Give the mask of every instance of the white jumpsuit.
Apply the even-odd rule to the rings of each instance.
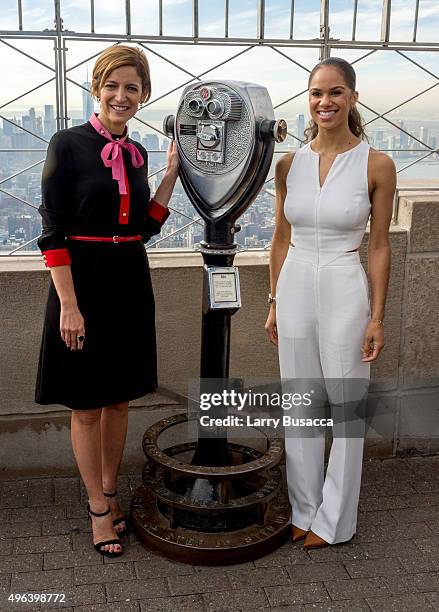
[[[287,193],[283,211],[292,228],[292,242],[279,276],[276,291],[280,370],[282,379],[320,379],[325,387],[332,413],[346,402],[351,405],[355,397],[349,397],[349,379],[369,380],[370,366],[362,361],[361,347],[370,315],[367,277],[360,262],[358,251],[366,228],[371,208],[368,190],[368,165],[369,145],[362,140],[358,145],[336,157],[321,188],[319,178],[319,155],[312,150],[309,143],[296,152],[287,177]],[[349,540],[355,534],[362,467],[364,423],[360,418],[360,434],[334,437],[325,478],[324,473],[324,436],[300,437],[299,428],[285,428],[285,445],[288,488],[292,512],[292,524],[304,530],[311,530],[330,544]]]

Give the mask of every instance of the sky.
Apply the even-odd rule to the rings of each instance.
[[[159,126],[164,113],[175,112],[181,90],[159,99],[163,94],[189,80],[190,76],[156,55],[162,55],[196,75],[244,50],[246,46],[212,46],[147,44],[146,52],[150,62],[153,86],[152,103],[140,116]],[[208,73],[204,78],[243,79],[260,83],[268,88],[274,105],[280,105],[276,114],[290,120],[297,113],[307,111],[306,93],[286,105],[281,103],[306,88],[307,72],[269,47],[251,49],[224,66]],[[395,52],[379,51],[355,64],[360,101],[380,112],[384,112],[406,99],[439,82],[434,76],[429,75]],[[2,68],[2,86],[0,90],[0,113],[8,117],[27,109],[55,103],[53,81],[17,101],[12,99],[54,76],[53,72],[28,58],[3,43],[0,47],[0,64]],[[125,0],[95,0],[95,19],[96,33],[122,34],[125,27]],[[192,36],[191,8],[193,0],[164,0],[164,34],[171,36]],[[229,36],[256,37],[257,0],[230,0]],[[320,0],[295,0],[294,38],[315,39],[319,34]],[[380,40],[382,0],[359,0],[356,40]],[[288,39],[290,23],[290,0],[266,0],[265,37]],[[158,0],[131,0],[132,32],[139,35],[158,35]],[[395,121],[402,117],[439,119],[439,85],[388,116]],[[391,40],[408,41],[412,38],[415,0],[392,0]],[[23,30],[42,30],[53,26],[53,0],[23,0]],[[200,36],[224,36],[224,0],[199,0],[200,20]],[[330,0],[330,36],[344,40],[351,38],[354,0]],[[64,29],[79,32],[90,32],[90,0],[61,0]],[[420,0],[418,41],[439,42],[439,0]],[[53,41],[7,39],[8,43],[53,67]],[[69,40],[67,58],[69,68],[104,49],[109,43]],[[1,0],[0,30],[18,29],[17,0]],[[317,49],[281,48],[284,53],[310,70],[318,60]],[[439,52],[411,52],[405,53],[439,77]],[[81,107],[81,89],[71,82],[68,87],[69,112],[73,117]],[[68,71],[69,77],[78,83],[83,83],[91,72],[94,60],[90,60],[79,67]],[[366,54],[366,50],[334,50],[332,54],[352,61]],[[365,119],[374,118],[374,114],[362,109]]]

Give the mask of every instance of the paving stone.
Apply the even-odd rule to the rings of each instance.
[[[172,597],[155,598],[146,600],[140,602],[140,608],[141,612],[204,612],[205,609],[204,602],[202,595],[196,594],[198,595],[192,595]]]
[[[73,546],[73,550],[83,550],[81,551],[89,550],[93,550],[92,535],[88,532],[86,533],[74,531],[71,535]],[[122,543],[123,545],[123,540]]]
[[[64,519],[66,516],[66,510],[64,506],[59,506],[53,505],[51,506],[39,506],[36,512],[36,508],[15,508],[12,510],[8,510],[10,517],[7,522],[14,522],[18,523],[23,522],[33,522],[37,519],[40,521],[52,521]]]
[[[437,554],[431,553],[424,553],[420,552],[409,556],[401,555],[399,559],[406,572],[411,573],[432,572],[439,571],[439,550]]]
[[[369,485],[362,486],[360,494],[361,497],[374,497],[391,496],[409,494],[414,494],[421,491],[415,489],[410,482],[402,482],[399,480],[391,480]]]
[[[35,522],[13,522],[4,526],[4,530],[7,534],[8,538],[28,537],[41,535],[41,523]]]
[[[28,506],[49,506],[54,503],[53,478],[35,479],[29,481],[28,498]]]
[[[17,554],[23,554],[38,553],[53,552],[67,550],[71,550],[71,540],[70,536],[64,535],[57,536],[46,536],[22,538],[17,538],[15,541],[15,547],[14,552]]]
[[[400,461],[404,462],[409,470],[412,472],[420,472],[422,473],[429,468],[433,470],[439,470],[439,456],[432,456],[430,457],[413,457],[400,459]]]
[[[103,557],[97,554],[93,548],[87,551],[75,551],[69,550],[60,552],[48,553],[44,553],[44,570],[67,568],[103,564]]]
[[[289,586],[266,587],[265,589],[269,602],[271,606],[286,606],[299,604],[323,602],[329,601],[328,593],[321,581],[313,583],[293,584]]]
[[[439,521],[439,506],[426,506],[424,507],[420,507],[413,511],[413,509],[399,509],[391,510],[390,513],[399,524],[415,522],[422,522]],[[430,529],[432,525],[429,523]]]
[[[13,520],[12,518],[14,513],[12,509],[8,508],[0,508],[0,523],[5,523],[9,522]],[[0,498],[1,500],[1,495]]]
[[[436,518],[436,519],[428,521],[428,523],[427,523],[430,530],[434,535],[439,535],[439,518]]]
[[[26,507],[28,504],[28,480],[19,480],[15,481],[4,481],[1,493],[0,504],[0,508],[15,508]]]
[[[272,607],[269,608],[269,612],[304,612],[305,610],[305,606],[301,604],[297,604],[299,605],[290,606],[286,606]],[[256,608],[255,611],[260,612],[267,612],[267,608],[263,608]],[[312,607],[320,605],[318,604],[312,604]]]
[[[11,579],[10,574],[6,575],[4,574],[0,574],[0,610],[6,609],[5,607],[7,603],[7,599],[11,593],[10,585]],[[10,612],[10,606],[8,611]]]
[[[197,573],[190,575],[168,577],[168,582],[171,595],[183,595],[201,593],[205,593],[213,591],[223,591],[231,588],[227,573],[223,572],[224,573],[214,573],[210,574],[204,573]]]
[[[144,561],[148,560],[153,564],[158,555],[154,555],[140,544],[134,544],[132,545],[124,546],[124,552],[122,556],[113,558],[104,558],[104,564],[115,564],[122,563],[130,561]],[[123,538],[122,543],[124,544],[125,540]]]
[[[439,480],[434,480],[431,478],[424,480],[416,480],[413,485],[414,489],[419,493],[430,493],[439,492]]]
[[[345,564],[346,569],[351,578],[371,578],[381,576],[398,575],[406,573],[398,558],[384,558],[382,559],[372,559],[360,560],[346,561]]]
[[[35,571],[30,572],[13,573],[11,581],[11,590],[14,592],[25,592],[31,590],[37,590],[56,589],[56,592],[62,592],[73,584],[73,571],[70,569],[63,569],[59,570]]]
[[[120,601],[151,598],[163,596],[168,596],[170,593],[166,580],[163,578],[157,578],[153,580],[143,580],[145,581],[135,580],[111,583],[107,584],[106,587],[107,601]]]
[[[43,569],[43,554],[32,554],[30,555],[9,555],[4,557],[0,557],[0,574],[10,574],[13,572],[29,572]]]
[[[240,569],[248,570],[256,568],[253,561],[248,561],[241,563],[236,563],[231,565],[223,566],[208,566],[192,565],[192,566],[196,572],[209,572],[207,573],[216,572],[224,572],[222,571],[230,572],[234,572]]]
[[[92,604],[106,603],[105,592],[103,585],[96,585],[92,584],[88,585],[73,586],[69,587],[64,590],[66,600],[64,606],[73,606],[77,610],[76,606],[87,606],[87,610]]]
[[[165,558],[160,557],[156,555],[150,555],[147,560],[133,562],[137,578],[142,579],[151,579],[157,577],[194,574],[195,572],[194,568],[188,564],[174,562]]]
[[[12,539],[7,539],[0,537],[0,557],[9,555],[12,553],[15,541]]]
[[[365,527],[367,528],[371,525],[382,525],[391,524],[396,525],[397,522],[391,512],[387,510],[375,510],[377,511],[360,512],[358,513],[357,530],[358,531]],[[420,518],[419,521],[423,521]]]
[[[134,567],[132,563],[123,563],[125,564],[111,565],[104,565],[104,564],[74,568],[74,582],[76,585],[85,584],[93,584],[135,579]]]
[[[80,500],[80,495],[79,478],[54,478],[53,482],[54,484],[54,504],[61,504],[72,505],[79,504]]]
[[[439,591],[434,591],[436,592],[429,592],[424,594],[426,598],[429,603],[433,604],[434,610],[436,612],[439,608]]]
[[[139,606],[139,602],[135,601],[130,602],[113,602],[110,604],[102,604],[82,606],[75,606],[74,612],[139,612],[140,608]]]
[[[86,505],[82,504],[71,504],[73,505],[67,507],[66,510],[66,514],[67,518],[88,518],[88,515]]]
[[[434,612],[434,609],[428,599],[427,595],[422,593],[404,595],[397,597],[385,597],[367,598],[367,602],[372,612]]]
[[[313,562],[324,563],[334,561],[342,561],[352,559],[364,558],[364,546],[357,543],[354,544],[349,542],[345,544],[326,547],[321,549],[309,550],[307,553]]]
[[[380,578],[363,578],[344,580],[325,581],[324,585],[328,591],[331,598],[335,600],[350,599],[358,599],[369,596],[383,595],[391,595],[391,591],[387,588],[384,578],[378,577]]]
[[[412,496],[398,495],[393,496],[381,497],[365,497],[360,499],[358,508],[360,512],[379,511],[385,511],[395,509],[401,509],[409,507],[409,498]]]
[[[404,526],[396,525],[372,525],[366,530],[357,534],[358,541],[359,543],[375,541],[381,541],[392,540],[397,541],[409,539],[426,537],[431,534],[431,533],[426,524],[416,522],[418,523],[410,523]]]
[[[67,519],[44,521],[42,525],[42,535],[56,535],[69,534],[75,531],[87,532],[91,532],[90,522],[85,518],[70,518],[72,519]]]
[[[398,557],[402,555],[407,556],[419,554],[419,549],[412,540],[405,540],[400,542],[396,541],[374,542],[365,542],[361,544],[362,553],[362,558],[368,559],[375,559],[393,557]]]
[[[280,567],[270,567],[268,568],[248,569],[250,570],[241,569],[227,572],[232,588],[237,589],[241,589],[251,587],[259,587],[285,585],[290,584],[290,578],[284,568]],[[290,566],[294,568],[298,566]]]
[[[427,538],[423,538],[415,539],[415,543],[419,550],[425,552],[429,552],[436,553],[439,549],[439,535],[437,536],[431,536]]]
[[[203,594],[204,603],[208,612],[227,612],[235,610],[253,610],[257,607],[268,607],[268,601],[263,589],[250,588],[228,591],[207,593]]]
[[[286,568],[292,583],[302,583],[317,582],[334,579],[347,579],[349,577],[342,563],[327,562],[329,563],[315,563],[311,565],[303,565],[287,566]]]
[[[308,604],[304,606],[304,612],[370,612],[370,609],[365,599],[359,599],[357,600],[342,600],[335,602],[330,602],[319,604]]]
[[[439,573],[435,572],[423,572],[425,573],[413,574],[409,574],[405,575],[403,580],[402,580],[396,576],[390,576],[383,578],[391,593],[396,595],[399,594],[428,591],[439,591]]]
[[[425,493],[423,494],[418,494],[409,496],[405,496],[407,500],[408,507],[415,508],[423,508],[427,506],[439,506],[439,493]]]
[[[311,563],[311,560],[306,551],[301,547],[288,543],[288,544],[263,557],[254,560],[255,567],[260,567],[279,566],[301,564]]]

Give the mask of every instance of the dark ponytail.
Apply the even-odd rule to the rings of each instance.
[[[313,77],[318,70],[325,66],[334,66],[341,72],[347,85],[352,91],[356,91],[356,74],[351,64],[342,58],[334,57],[330,57],[318,63],[311,72],[308,81],[308,89]],[[364,129],[364,122],[358,110],[355,106],[349,111],[348,120],[349,129],[354,135],[364,140],[368,140],[367,136]],[[318,126],[312,119],[304,131],[306,143],[314,139],[318,133]]]

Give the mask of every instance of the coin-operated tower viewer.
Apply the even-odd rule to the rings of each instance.
[[[256,84],[236,81],[207,81],[188,86],[182,94],[176,116],[168,116],[164,122],[165,132],[176,139],[181,161],[180,178],[188,197],[205,222],[204,240],[199,246],[204,262],[203,309],[200,379],[229,378],[230,316],[241,306],[239,275],[232,262],[237,250],[233,235],[241,228],[235,222],[254,200],[264,183],[272,161],[275,141],[282,142],[288,133],[285,120],[275,120],[272,104],[266,88]],[[200,439],[193,463],[201,461],[203,465],[224,465],[228,460],[225,442],[209,440],[208,454],[202,451],[203,443]]]

